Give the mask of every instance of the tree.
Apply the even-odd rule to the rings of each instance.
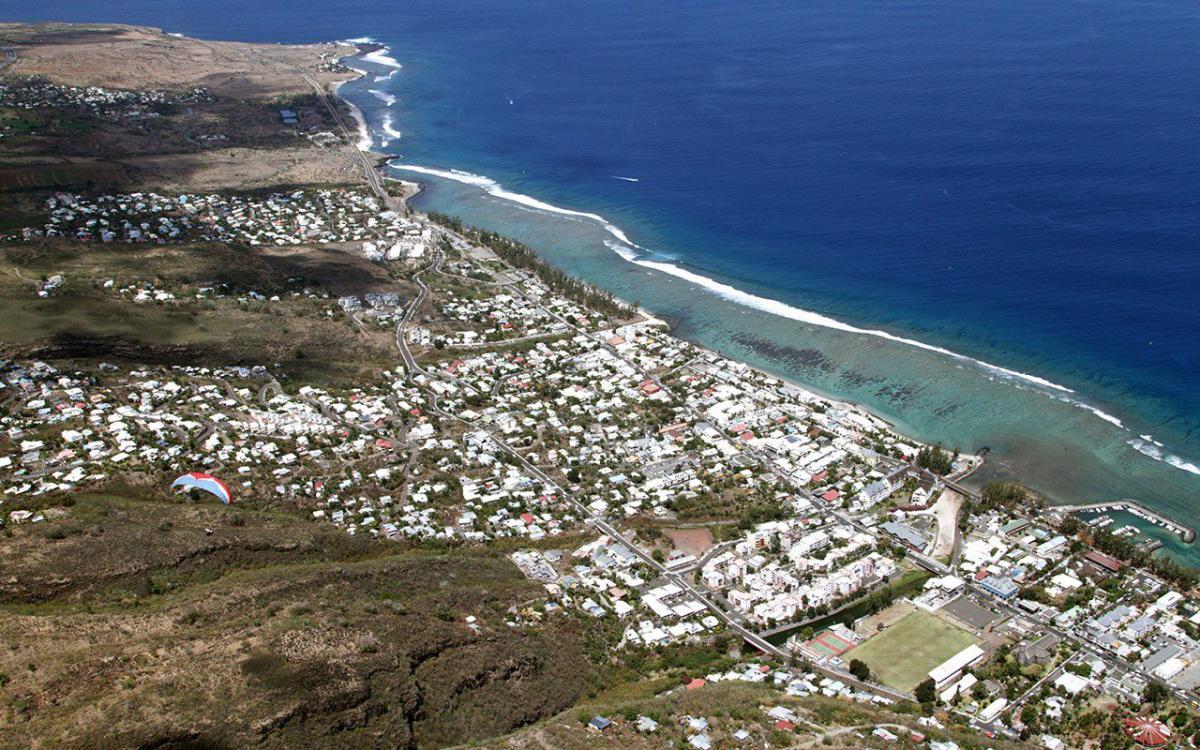
[[[990,509],[999,507],[1022,510],[1027,509],[1030,502],[1029,493],[1019,484],[1012,482],[1005,482],[991,481],[985,485],[981,493],[984,507]]]
[[[1170,694],[1169,690],[1162,682],[1156,681],[1150,681],[1147,685],[1143,693],[1143,700],[1148,703],[1155,704],[1159,704],[1168,698]]]
[[[1021,711],[1020,716],[1022,722],[1027,725],[1032,725],[1037,721],[1039,714],[1038,709],[1030,703],[1026,703]]]
[[[930,705],[936,701],[936,683],[932,678],[928,678],[919,684],[914,691],[914,695],[919,702],[923,704]]]
[[[953,460],[950,455],[939,446],[924,447],[918,452],[917,465],[939,475],[947,475],[952,469]]]
[[[652,559],[656,562],[662,564],[665,560],[665,556],[661,548],[656,547],[651,554]]]
[[[864,682],[869,680],[871,676],[871,671],[869,666],[864,662],[858,659],[851,659],[849,666],[849,673],[859,680]]]

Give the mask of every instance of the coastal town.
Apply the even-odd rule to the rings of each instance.
[[[551,269],[526,247],[443,216],[397,209],[390,194],[364,185],[211,192],[47,190],[25,225],[6,224],[0,239],[13,256],[34,247],[45,274],[27,279],[14,260],[22,302],[50,306],[79,298],[193,321],[200,310],[266,319],[271,338],[285,338],[293,320],[337,326],[337,338],[383,342],[385,354],[347,377],[319,373],[270,359],[217,363],[54,356],[15,352],[0,363],[0,527],[6,535],[39,533],[79,514],[74,498],[126,491],[194,509],[222,503],[232,526],[255,514],[277,514],[381,550],[431,550],[451,556],[493,552],[538,593],[518,605],[438,610],[439,619],[468,638],[531,630],[561,620],[594,635],[600,663],[684,654],[652,694],[677,706],[733,685],[771,690],[752,710],[585,711],[563,731],[582,738],[709,748],[814,746],[841,737],[856,747],[1040,747],[1044,748],[1183,747],[1200,741],[1200,598],[1193,573],[1172,563],[1118,514],[1131,514],[1192,542],[1193,530],[1125,500],[1079,510],[1054,508],[1018,484],[979,480],[987,458],[907,438],[879,416],[676,338],[664,321]],[[65,87],[32,78],[0,87],[0,106],[86,108],[99,117],[152,117],[155,107],[208,100],[202,88],[173,94]],[[165,248],[200,254],[215,243],[249,253],[295,251],[295,272],[268,282],[151,273],[122,254]],[[36,596],[33,580],[5,574],[5,601]],[[187,475],[212,478],[228,495],[174,486]],[[46,247],[93,260],[60,268]],[[863,718],[831,730],[831,705]],[[365,265],[374,276],[345,272],[328,258]],[[325,71],[348,71],[326,52]],[[360,656],[379,646],[359,639]]]
[[[170,243],[188,238],[274,244],[335,243],[420,284],[417,297],[367,292],[335,298],[299,288],[288,295],[312,314],[395,328],[397,365],[347,391],[290,385],[269,363],[237,368],[100,366],[95,372],[69,372],[42,362],[5,362],[3,430],[12,450],[0,460],[4,504],[87,488],[114,478],[199,470],[223,477],[234,496],[291,508],[352,535],[457,545],[517,544],[510,559],[545,590],[540,616],[562,613],[620,622],[622,648],[655,648],[733,633],[776,663],[775,673],[750,671],[793,695],[822,694],[875,705],[917,701],[936,714],[990,736],[1035,737],[1047,748],[1065,747],[1087,711],[1173,699],[1190,708],[1200,681],[1200,602],[1184,587],[1087,546],[1080,533],[1100,524],[1024,514],[1029,501],[1004,505],[961,484],[983,461],[908,441],[875,416],[673,338],[662,323],[641,313],[624,320],[600,314],[550,288],[533,270],[512,266],[472,235],[415,215],[399,216],[361,190],[265,196],[55,195],[46,201],[46,223],[12,238],[15,243],[56,236],[75,243]],[[99,288],[137,303],[182,306],[234,296],[239,303],[286,304],[280,295],[198,286],[168,288],[102,279]],[[4,513],[6,526],[42,523],[47,514],[19,508]],[[736,675],[702,675],[697,680],[742,679]],[[62,278],[37,293],[59,294]]]

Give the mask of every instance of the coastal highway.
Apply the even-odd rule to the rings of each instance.
[[[310,71],[298,66],[288,66],[293,70],[307,83],[312,87],[321,104],[325,107],[336,124],[338,129],[349,145],[362,168],[364,178],[368,186],[383,202],[388,209],[402,215],[408,214],[409,210],[403,201],[389,194],[382,177],[376,168],[375,157],[357,146],[356,128],[349,127],[341,113],[334,98],[323,83]],[[259,51],[252,52],[261,58],[264,54]]]
[[[312,86],[318,98],[328,111],[336,123],[342,134],[351,145],[361,165],[368,185],[383,201],[387,208],[400,214],[406,214],[410,211],[403,202],[389,194],[372,156],[358,147],[354,132],[346,124],[337,105],[323,84],[307,71],[298,68],[300,74],[308,84]]]

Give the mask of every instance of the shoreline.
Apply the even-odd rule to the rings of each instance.
[[[402,157],[374,150],[374,135],[363,117],[359,126],[366,129],[359,145],[368,144],[362,151],[385,158],[376,168],[385,180],[416,186],[414,190],[403,197],[402,202],[409,211],[416,211],[409,200],[424,192],[427,186],[419,180],[411,182],[389,174],[389,168],[424,174],[474,185],[485,192],[531,208],[593,221],[620,241],[622,247],[606,244],[625,260],[690,282],[709,292],[721,287],[714,295],[732,303],[746,305],[739,297],[747,296],[760,303],[747,306],[773,315],[848,333],[877,337],[939,354],[976,367],[987,377],[1001,380],[1020,381],[1025,385],[1015,385],[1080,409],[1129,434],[1123,441],[1141,454],[1178,470],[1190,471],[1186,459],[1164,452],[1160,459],[1137,447],[1135,443],[1148,437],[1138,435],[1120,419],[1078,398],[1075,390],[1038,376],[1017,371],[934,345],[884,331],[861,328],[769,298],[761,298],[670,263],[660,262],[637,254],[650,252],[628,239],[620,229],[598,214],[555,206],[534,198],[506,190],[489,178],[457,170],[446,171],[408,164],[392,166],[391,162]],[[832,395],[824,389],[743,361],[697,342],[688,342],[704,351],[738,362],[761,376],[772,378],[820,399],[863,413],[884,424],[899,436],[919,446],[936,444],[897,426],[897,420],[851,398]],[[1021,484],[1056,507],[1079,503],[1066,498],[1056,500],[1052,495],[1036,490],[1018,479]],[[365,44],[350,40],[359,49],[369,45],[372,54],[387,54],[387,48],[372,40]],[[639,307],[639,313],[672,331],[669,323]],[[348,65],[357,75],[337,85],[372,75],[370,71]],[[988,450],[985,445],[965,448],[964,453],[977,456]],[[362,117],[362,111],[336,89],[337,97]],[[361,51],[344,59],[370,63]],[[972,469],[973,476],[985,462],[984,458]],[[942,446],[949,450],[956,446]]]
[[[1034,374],[1019,371],[933,344],[878,328],[863,327],[768,297],[763,297],[668,261],[654,260],[651,251],[629,240],[622,230],[598,214],[555,206],[530,196],[507,190],[491,178],[456,169],[437,169],[404,163],[391,168],[429,175],[473,186],[492,196],[532,209],[596,222],[618,241],[604,241],[607,247],[627,262],[675,277],[727,302],[802,324],[851,334],[868,336],[931,352],[978,369],[987,378],[1011,383],[1014,388],[1034,391],[1045,397],[1089,413],[1120,431],[1120,440],[1125,446],[1147,458],[1179,471],[1200,477],[1200,462],[1190,460],[1170,450],[1153,436],[1125,424],[1124,420],[1092,404],[1075,389]]]

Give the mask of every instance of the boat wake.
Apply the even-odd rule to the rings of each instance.
[[[635,177],[619,176],[615,175],[611,175],[612,179],[620,180],[630,182],[636,183],[640,181],[640,179]]]
[[[530,209],[598,223],[617,241],[606,240],[605,245],[627,261],[692,283],[725,300],[798,322],[853,334],[869,336],[928,351],[974,366],[995,379],[1009,382],[1018,387],[1032,386],[1045,395],[1084,410],[1123,431],[1129,431],[1121,419],[1077,397],[1074,390],[1039,376],[1004,367],[915,339],[900,336],[884,330],[859,327],[816,312],[799,308],[781,301],[753,294],[669,262],[655,259],[655,254],[631,241],[621,229],[600,215],[556,206],[530,196],[508,190],[491,178],[460,170],[446,170],[393,162],[388,165],[393,169],[438,177],[478,187],[490,195]],[[1146,456],[1200,476],[1200,467],[1165,451],[1144,436],[1130,440],[1126,443]],[[613,176],[617,179],[637,180]]]

